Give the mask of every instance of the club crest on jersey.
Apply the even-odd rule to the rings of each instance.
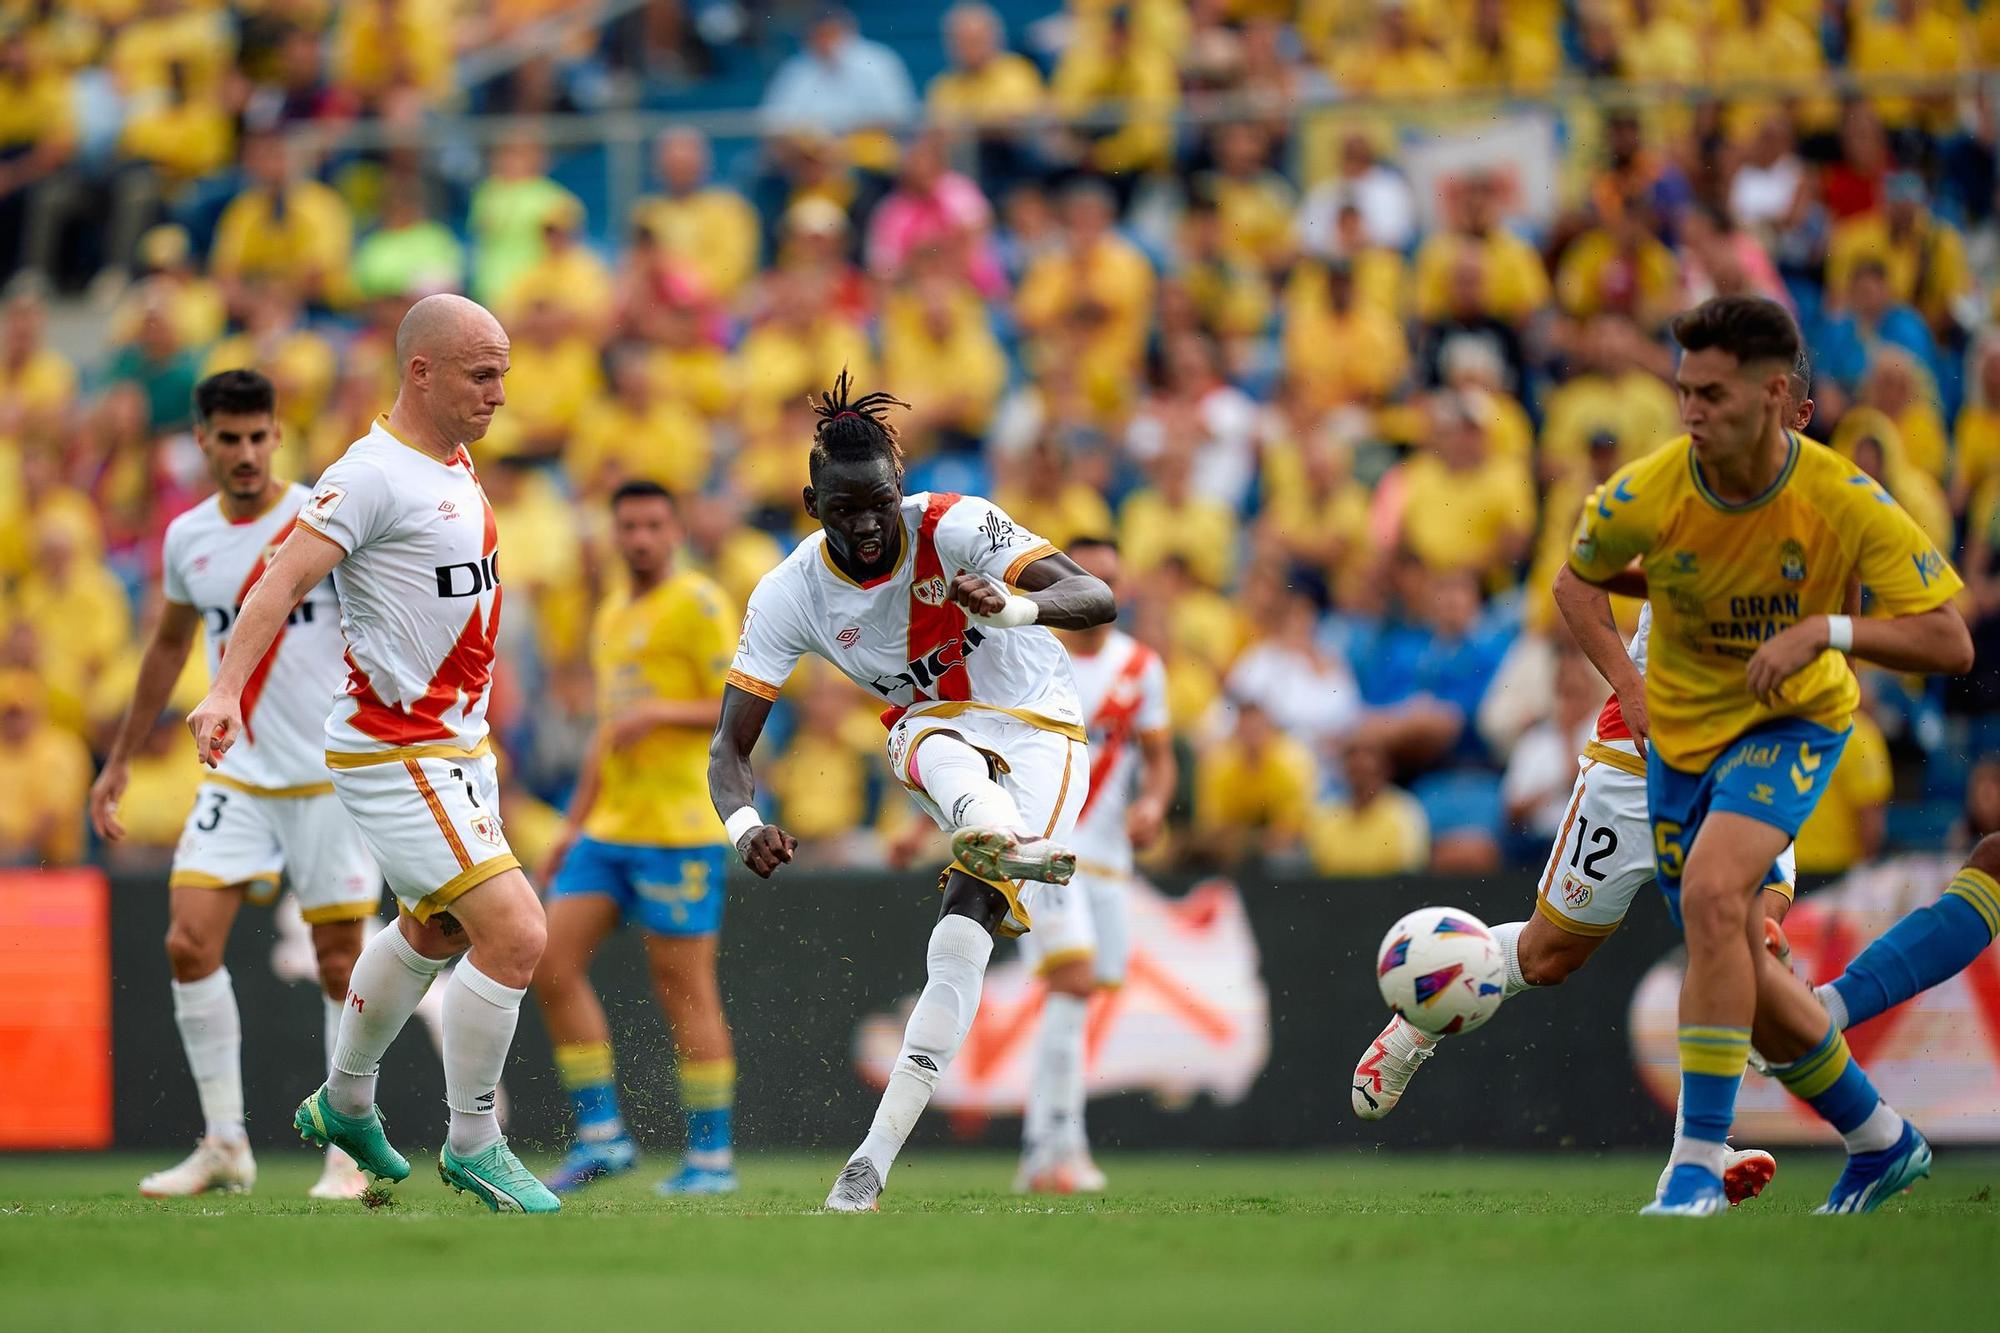
[[[1804,546],[1796,540],[1788,538],[1779,547],[1780,563],[1780,571],[1783,578],[1792,582],[1803,582],[1807,576]]]
[[[492,846],[498,847],[504,845],[504,840],[498,820],[488,813],[480,812],[474,814],[469,821],[469,825],[475,835],[482,841]]]
[[[948,598],[948,586],[942,575],[934,575],[913,584],[912,595],[920,602],[928,606],[941,606]]]
[[[1573,911],[1582,909],[1589,904],[1593,896],[1593,889],[1590,884],[1572,874],[1565,872],[1561,889],[1561,896],[1564,905]]]

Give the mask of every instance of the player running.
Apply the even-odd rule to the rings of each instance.
[[[313,584],[255,661],[242,697],[243,740],[201,785],[172,862],[166,947],[171,966],[174,1013],[207,1127],[190,1157],[139,1182],[142,1195],[166,1197],[251,1189],[257,1172],[245,1129],[240,1013],[223,953],[236,914],[253,885],[275,894],[280,876],[288,873],[308,924],[324,1001],[328,1061],[351,971],[380,900],[381,878],[363,840],[328,782],[320,737],[325,702],[340,682],[340,624],[332,586],[323,579]],[[203,627],[209,674],[214,676],[231,640],[241,604],[288,533],[309,491],[272,475],[271,464],[281,438],[272,383],[255,370],[237,369],[207,377],[194,390],[196,438],[217,491],[170,523],[164,540],[161,609],[125,715],[90,794],[91,817],[99,835],[114,843],[125,834],[117,810],[129,780],[130,756],[168,701],[198,629]],[[367,1184],[346,1153],[329,1147],[322,1174],[309,1192],[315,1198],[355,1198]]]
[[[1570,604],[1572,621],[1597,644],[1591,655],[1613,687],[1582,755],[1570,805],[1537,887],[1536,911],[1529,919],[1491,927],[1506,960],[1505,996],[1559,984],[1585,965],[1603,942],[1616,932],[1640,891],[1655,880],[1642,739],[1646,732],[1645,669],[1652,610],[1644,604],[1630,644],[1620,642],[1607,590],[1578,579],[1566,569],[1557,572],[1556,600]],[[1355,1066],[1351,1100],[1356,1115],[1369,1121],[1384,1118],[1396,1108],[1417,1068],[1434,1054],[1442,1039],[1422,1032],[1395,1014]],[[1765,1150],[1725,1148],[1723,1182],[1731,1204],[1756,1196],[1776,1173],[1776,1160]],[[1794,856],[1788,844],[1759,900],[1768,919],[1781,922],[1791,906],[1795,885]],[[1813,416],[1810,364],[1802,350],[1793,368],[1787,409],[1793,430],[1803,431]],[[1644,578],[1629,571],[1621,592],[1644,596]],[[1638,721],[1637,736],[1625,720],[1627,708]],[[1677,1113],[1675,1137],[1683,1131]]]
[[[534,981],[561,1081],[572,1096],[578,1139],[548,1186],[558,1194],[636,1166],[637,1150],[618,1105],[608,1024],[587,972],[595,951],[622,919],[641,927],[655,988],[674,1035],[688,1140],[683,1165],[658,1187],[667,1194],[720,1194],[737,1189],[730,1134],[736,1063],[715,972],[729,847],[707,797],[704,777],[708,742],[718,719],[736,619],[719,587],[699,573],[673,568],[681,533],[670,493],[650,480],[623,484],[611,497],[614,544],[627,572],[629,589],[599,610],[592,633],[601,719],[583,764],[564,831],[547,864],[549,943]]]
[[[1930,1171],[1930,1148],[1914,1127],[1881,1099],[1809,989],[1763,948],[1764,928],[1749,906],[1829,782],[1848,735],[1859,688],[1842,652],[1902,672],[1963,672],[1971,667],[1971,638],[1950,599],[1962,586],[1955,572],[1890,496],[1850,463],[1787,430],[1787,378],[1800,346],[1797,328],[1782,307],[1758,297],[1709,300],[1673,322],[1682,355],[1676,378],[1689,444],[1671,444],[1620,470],[1586,506],[1568,565],[1585,582],[1610,584],[1636,555],[1643,563],[1653,616],[1646,690],[1647,727],[1628,714],[1626,722],[1648,740],[1648,799],[1657,877],[1689,941],[1680,1030],[1684,1129],[1665,1185],[1647,1213],[1706,1216],[1724,1209],[1723,1151],[1752,1038],[1778,1078],[1842,1134],[1850,1156],[1822,1211],[1868,1211]],[[1854,579],[1871,589],[1878,616],[1860,620],[1841,613]],[[1563,612],[1588,653],[1594,644],[1568,604]]]
[[[1127,894],[1135,848],[1151,844],[1162,830],[1176,780],[1163,664],[1152,650],[1108,623],[1086,629],[1057,631],[1068,651],[1089,736],[1091,781],[1071,841],[1077,856],[1076,873],[1067,885],[1044,887],[1037,904],[1037,928],[1021,940],[1023,954],[1047,985],[1030,1075],[1017,1192],[1101,1192],[1107,1181],[1090,1156],[1085,1128],[1086,1023],[1092,990],[1122,985],[1129,951]],[[1106,538],[1088,537],[1071,542],[1068,553],[1076,565],[1116,592],[1120,584],[1117,547]]]
[[[749,758],[780,689],[802,654],[815,652],[886,703],[888,768],[951,839],[954,859],[940,880],[943,906],[927,950],[927,976],[869,1133],[841,1172],[824,1205],[835,1212],[874,1211],[893,1162],[972,1024],[995,935],[1025,935],[1040,886],[1070,880],[1076,856],[1066,843],[1090,784],[1087,738],[1069,660],[1048,629],[1085,629],[1111,622],[1116,611],[1110,590],[1050,544],[1022,529],[986,500],[950,494],[904,494],[902,456],[884,411],[904,403],[880,392],[852,399],[846,371],[819,405],[803,507],[822,526],[758,583],[746,613],[711,752],[709,791],[731,841],[749,868],[766,879],[795,855],[796,839],[757,814]]]
[[[354,965],[329,1079],[301,1104],[293,1122],[307,1140],[343,1148],[370,1174],[400,1182],[411,1169],[385,1135],[375,1096],[380,1060],[439,972],[461,951],[443,1000],[445,1084],[451,1123],[437,1168],[448,1185],[472,1193],[494,1211],[554,1212],[560,1203],[519,1161],[500,1132],[494,1108],[498,1080],[547,931],[542,906],[508,845],[497,810],[497,782],[486,717],[501,599],[496,522],[464,446],[482,438],[505,397],[509,339],[488,311],[463,297],[437,294],[415,303],[397,329],[400,387],[393,407],[326,472],[235,623],[236,646],[188,722],[204,764],[217,765],[243,732],[249,666],[274,640],[296,601],[336,569],[349,678],[324,723],[325,760],[341,802],[354,818],[401,906],[396,926],[373,935]]]

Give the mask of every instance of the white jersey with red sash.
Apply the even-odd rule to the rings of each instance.
[[[1072,654],[1071,659],[1085,715],[1091,756],[1089,789],[1072,841],[1078,856],[1094,870],[1130,873],[1134,854],[1125,823],[1140,771],[1138,736],[1169,727],[1164,668],[1156,652],[1115,628],[1097,653],[1089,655]]]
[[[891,571],[863,585],[834,567],[823,532],[814,532],[760,581],[750,599],[727,684],[773,700],[803,654],[819,654],[886,706],[885,726],[907,716],[946,718],[977,710],[996,711],[1082,742],[1086,735],[1069,657],[1049,631],[1037,625],[999,631],[974,625],[947,595],[951,579],[959,571],[974,571],[1008,587],[1030,563],[1057,552],[1051,544],[1021,528],[988,500],[948,493],[917,493],[901,501],[901,551]]]
[[[303,788],[330,790],[324,758],[323,726],[342,677],[340,616],[331,580],[314,587],[294,610],[246,684],[240,701],[246,728],[209,780],[223,785],[267,793],[287,793]],[[225,652],[243,601],[293,527],[308,490],[294,483],[265,512],[241,521],[229,519],[214,496],[176,517],[167,528],[163,550],[163,596],[170,602],[193,607],[203,620],[207,663],[212,678]]]

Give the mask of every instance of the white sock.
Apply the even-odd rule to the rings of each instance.
[[[205,1135],[236,1144],[246,1140],[240,1058],[241,1038],[240,1016],[229,971],[223,966],[208,976],[189,983],[171,982],[175,1017],[206,1124]]]
[[[322,991],[323,1021],[323,1043],[327,1069],[331,1072],[335,1047],[337,1043],[339,1027],[345,1003],[345,999],[336,1000]]]
[[[1505,923],[1491,927],[1491,933],[1500,944],[1505,962],[1506,972],[1503,998],[1509,998],[1535,986],[1527,981],[1522,971],[1519,956],[1519,938],[1528,923],[1524,921]]]
[[[1444,1038],[1424,1033],[1411,1024],[1400,1014],[1395,1014],[1389,1028],[1384,1031],[1381,1038],[1386,1048],[1398,1058],[1407,1060],[1418,1050],[1430,1047],[1440,1042]]]
[[[344,1115],[364,1115],[373,1107],[381,1057],[402,1029],[433,979],[450,961],[425,958],[410,945],[399,929],[392,926],[371,936],[353,967],[332,1056],[328,1080],[329,1096],[335,1110]]]
[[[907,763],[925,794],[945,815],[952,830],[969,826],[996,827],[1026,831],[1015,800],[990,777],[986,757],[958,738],[934,732],[923,739]]]
[[[1084,1147],[1084,1045],[1088,999],[1052,990],[1045,999],[1033,1059],[1024,1126],[1024,1149],[1031,1155],[1053,1151],[1076,1151]]]
[[[1835,1028],[1844,1031],[1849,1025],[1849,1013],[1844,999],[1831,983],[1825,983],[1814,988],[1814,995],[1831,1018]]]
[[[866,1138],[850,1159],[868,1157],[885,1183],[895,1159],[928,1102],[944,1070],[959,1051],[978,1009],[984,971],[993,949],[992,936],[968,918],[949,914],[936,923],[927,952],[928,980],[908,1019],[904,1041]]]
[[[1843,1135],[1844,1144],[1850,1154],[1882,1151],[1894,1146],[1901,1137],[1905,1118],[1885,1102],[1878,1100],[1878,1105],[1868,1118],[1853,1130]]]
[[[465,1157],[484,1149],[501,1138],[495,1107],[497,1087],[516,1028],[519,1010],[527,989],[504,986],[483,974],[468,960],[461,961],[446,986],[444,1001],[444,1069],[450,1120],[448,1145],[453,1153]]]
[[[1723,1174],[1726,1143],[1721,1142],[1686,1138],[1681,1113],[1677,1106],[1673,1144],[1670,1152],[1668,1171],[1681,1164],[1698,1165],[1719,1179]]]

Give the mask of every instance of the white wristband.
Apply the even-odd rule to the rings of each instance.
[[[1829,648],[1844,653],[1850,652],[1853,647],[1853,623],[1850,615],[1827,615]]]
[[[740,846],[745,836],[763,826],[766,822],[761,815],[754,807],[746,805],[740,808],[730,815],[725,822],[725,831],[732,845]]]
[[[967,618],[979,624],[995,628],[1010,628],[1031,625],[1037,622],[1039,614],[1039,604],[1029,598],[1010,592],[1002,609],[990,616],[969,612]]]

